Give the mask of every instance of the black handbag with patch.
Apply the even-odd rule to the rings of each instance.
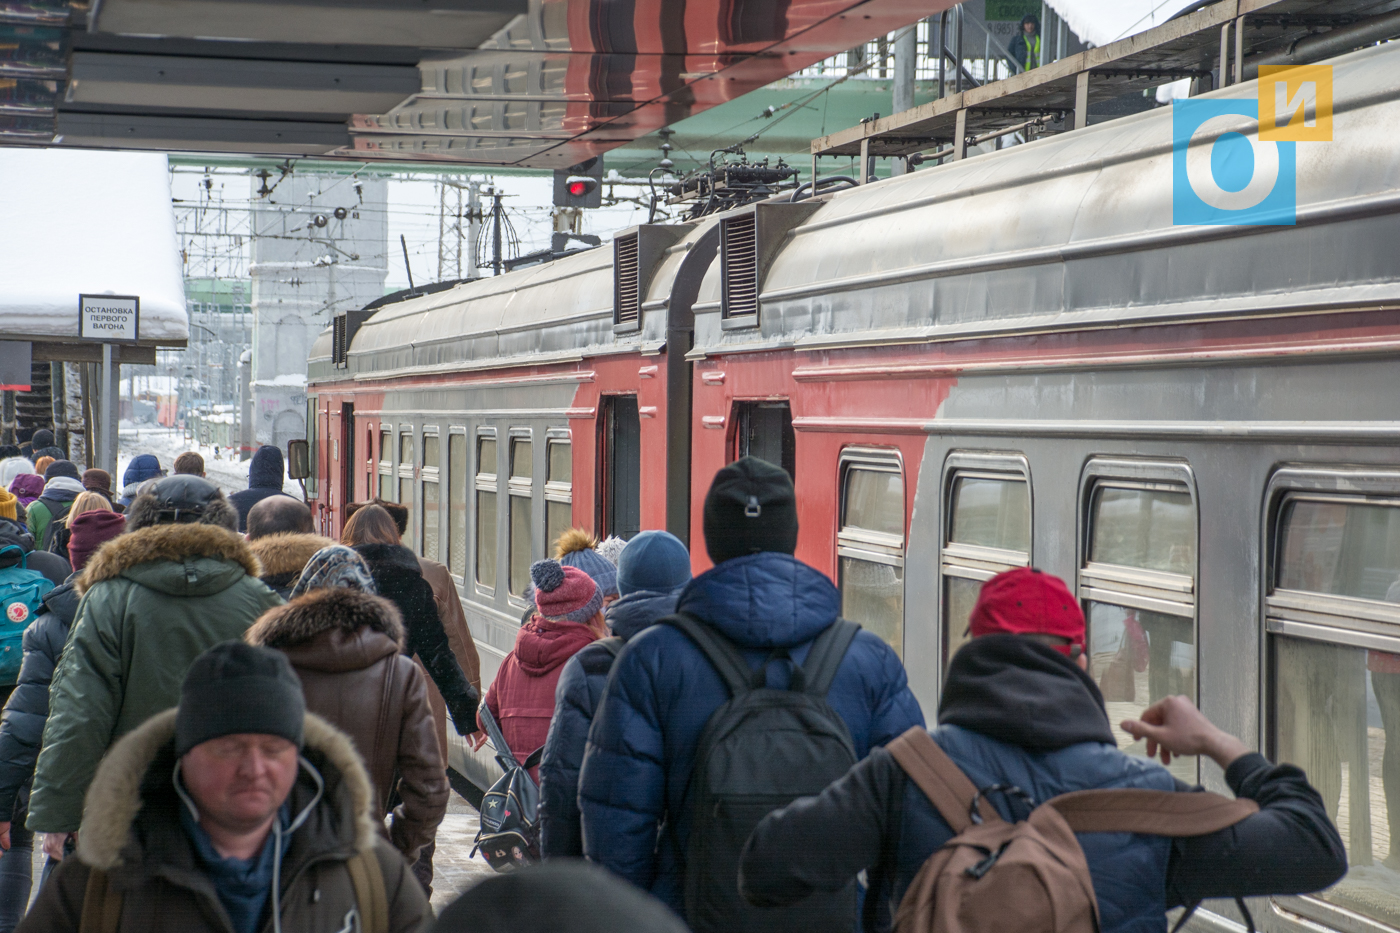
[[[500,872],[512,871],[540,860],[539,835],[539,788],[528,770],[538,765],[542,757],[543,746],[531,753],[522,764],[516,760],[488,707],[483,702],[479,711],[479,716],[496,751],[496,759],[505,772],[484,795],[480,810],[480,828],[475,840],[473,855],[479,850],[494,870]]]

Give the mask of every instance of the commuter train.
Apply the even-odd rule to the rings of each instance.
[[[642,528],[668,528],[691,544],[697,573],[709,566],[700,531],[703,496],[716,469],[747,453],[781,464],[794,476],[800,514],[799,556],[841,586],[845,613],[895,646],[929,719],[980,583],[1003,569],[1034,564],[1071,582],[1089,619],[1091,668],[1115,723],[1168,693],[1188,694],[1218,723],[1274,757],[1302,765],[1323,793],[1350,851],[1351,874],[1321,896],[1276,898],[1254,912],[1268,930],[1375,930],[1400,928],[1400,255],[1400,46],[1390,44],[1334,59],[1334,140],[1296,145],[1296,224],[1173,225],[1172,114],[1164,108],[813,199],[776,198],[686,224],[638,226],[601,248],[341,318],[323,334],[309,363],[315,506],[324,531],[336,534],[343,502],[378,495],[412,505],[411,546],[447,564],[457,580],[488,679],[515,640],[530,563],[570,524],[625,537]],[[1223,790],[1223,776],[1211,762],[1174,762],[1179,777]],[[1193,920],[1196,929],[1237,930],[1232,907]],[[484,783],[484,764],[456,745],[456,770]],[[1252,81],[1207,94],[1208,99],[1251,99]]]

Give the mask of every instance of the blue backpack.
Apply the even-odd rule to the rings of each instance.
[[[0,623],[0,686],[11,686],[17,683],[22,660],[22,638],[25,631],[43,607],[43,598],[55,585],[40,572],[27,569],[27,553],[18,545],[8,545],[0,549],[0,558],[4,558],[11,550],[20,554],[17,564],[0,569],[0,611],[4,611]]]

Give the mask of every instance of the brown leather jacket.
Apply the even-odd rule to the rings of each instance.
[[[405,635],[398,611],[389,601],[346,588],[317,589],[264,614],[247,632],[248,642],[279,649],[286,654],[301,679],[308,711],[316,713],[349,734],[365,762],[375,790],[378,814],[385,815],[396,780],[402,803],[394,809],[390,825],[390,840],[412,862],[421,847],[432,841],[446,811],[449,789],[427,693],[427,680],[412,661],[400,654]]]
[[[480,659],[463,610],[461,599],[446,565],[418,556],[423,577],[431,587],[438,613],[452,650],[469,682],[481,693]],[[437,727],[445,767],[447,763],[447,715],[445,702],[420,661],[419,666],[428,682],[428,693]]]

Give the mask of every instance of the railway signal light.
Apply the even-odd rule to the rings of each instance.
[[[601,206],[601,182],[603,174],[603,163],[601,157],[596,157],[566,169],[554,171],[554,202],[555,207],[595,208]]]

